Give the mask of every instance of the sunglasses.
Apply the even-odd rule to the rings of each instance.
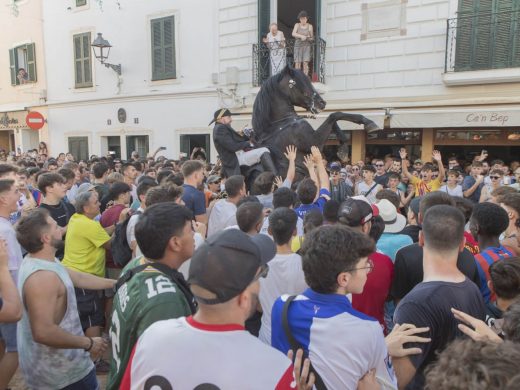
[[[331,176],[335,176],[340,174],[340,172],[336,171],[331,171],[330,174]]]
[[[359,171],[359,168],[357,167],[353,167],[352,170],[355,171]]]
[[[384,164],[375,164],[376,167],[384,167]]]
[[[493,180],[498,180],[502,178],[499,176],[490,176],[490,179]]]

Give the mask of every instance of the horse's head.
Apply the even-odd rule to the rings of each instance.
[[[282,76],[279,86],[289,98],[291,104],[304,108],[310,111],[314,114],[317,114],[325,108],[326,103],[314,88],[310,80],[302,71],[286,66],[281,72]]]

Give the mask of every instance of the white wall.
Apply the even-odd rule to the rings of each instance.
[[[44,26],[48,87],[50,139],[53,151],[68,150],[67,136],[89,136],[89,154],[98,154],[105,152],[100,137],[125,133],[150,135],[150,152],[161,146],[167,146],[167,155],[175,157],[178,153],[178,129],[195,129],[201,133],[210,131],[207,125],[217,107],[216,85],[212,83],[212,72],[218,72],[216,39],[217,21],[217,2],[205,0],[149,1],[130,0],[120,1],[120,10],[115,1],[104,1],[102,11],[96,1],[89,0],[87,6],[75,9],[75,1],[45,0],[44,5]],[[114,71],[105,67],[93,57],[93,88],[74,89],[73,34],[88,31],[92,32],[92,41],[100,31],[112,46],[108,62],[122,65],[122,80],[121,89],[118,94],[117,85],[118,77]],[[175,80],[151,81],[151,54],[150,19],[166,16],[175,14],[177,75]],[[121,107],[127,111],[127,122],[121,126],[117,119],[117,111]],[[134,118],[139,118],[139,125],[134,124]],[[106,125],[109,118],[113,125]]]

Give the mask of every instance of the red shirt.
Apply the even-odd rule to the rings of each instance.
[[[366,283],[362,294],[352,294],[352,307],[365,314],[377,319],[384,329],[386,335],[386,327],[384,319],[384,306],[390,291],[394,270],[394,266],[390,257],[381,253],[375,252],[368,257],[374,264],[374,269],[368,274]]]
[[[116,204],[109,208],[104,211],[101,216],[100,223],[104,228],[115,225],[119,221],[119,217],[121,213],[126,207],[125,205],[121,204]],[[111,268],[121,269],[123,268],[114,263],[111,252],[110,250],[106,250],[106,267]]]

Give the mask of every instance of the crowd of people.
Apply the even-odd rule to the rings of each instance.
[[[271,389],[515,389],[520,388],[520,162],[489,161],[485,151],[469,162],[450,157],[445,168],[441,153],[434,150],[432,161],[409,160],[405,147],[397,155],[352,164],[326,160],[317,147],[304,159],[307,177],[295,183],[298,150],[291,146],[284,152],[289,165],[285,178],[270,170],[260,174],[249,189],[241,174],[226,175],[220,164],[208,164],[200,152],[197,159],[142,158],[134,152],[130,160],[93,156],[87,161],[77,161],[71,153],[50,157],[45,144],[38,149],[0,162],[0,389],[7,389],[17,369],[30,389],[99,389],[98,375],[106,375],[107,389]]]

